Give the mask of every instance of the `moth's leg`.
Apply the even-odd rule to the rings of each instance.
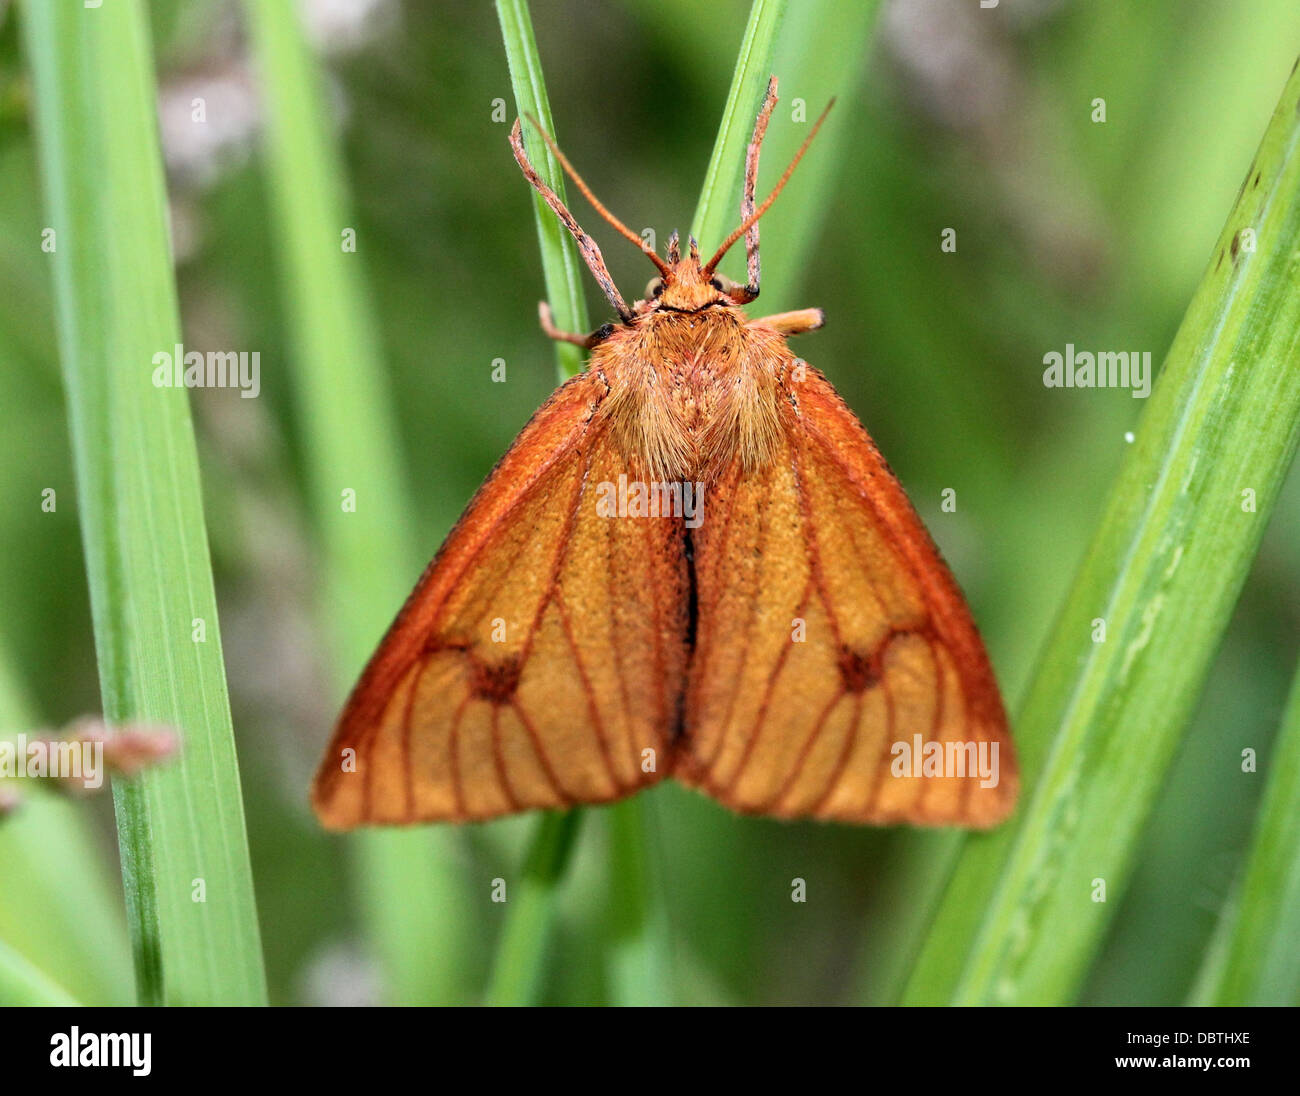
[[[589,335],[584,335],[561,331],[554,324],[552,311],[547,301],[540,301],[538,310],[541,328],[546,336],[556,341],[571,343],[587,349],[591,349],[610,335],[613,330],[612,325],[606,324]]]
[[[755,194],[761,145],[772,113],[777,101],[777,81],[774,75],[769,80],[747,151],[745,181],[741,206],[741,223],[745,222],[755,211]],[[756,220],[746,233],[745,239],[747,259],[747,284],[734,294],[739,303],[746,303],[759,297],[760,287],[759,226]]]
[[[756,327],[777,332],[786,336],[798,335],[818,329],[825,324],[825,314],[821,308],[808,308],[770,315],[749,321],[747,327]]]

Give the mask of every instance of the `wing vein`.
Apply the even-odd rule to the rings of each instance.
[[[453,799],[457,816],[465,816],[465,805],[460,768],[459,747],[459,737],[461,720],[473,697],[472,693],[466,696],[458,706],[453,718],[449,739],[449,752],[452,780]]]
[[[412,683],[404,706],[402,740],[402,753],[405,761],[404,770],[404,779],[406,803],[406,815],[409,820],[414,814],[414,790],[413,767],[411,762],[412,750],[411,717],[420,682],[430,662],[427,656],[419,665],[413,675]]]
[[[612,654],[622,702],[621,710],[628,746],[633,751],[635,772],[635,747],[630,722],[633,709],[630,702],[623,658],[622,637],[618,624],[616,607],[618,603],[615,569],[614,530],[613,519],[605,519],[606,583],[608,599],[608,613]],[[632,581],[632,576],[625,575],[621,578],[629,585]]]
[[[501,748],[499,719],[500,713],[500,706],[496,704],[491,704],[491,734],[494,766],[497,778],[510,809],[514,811],[520,810],[520,803],[509,782],[504,756]]]
[[[770,800],[764,809],[770,809],[783,801],[790,793],[802,773],[813,747],[820,736],[830,715],[847,694],[845,690],[837,689],[819,714],[817,720],[802,746],[793,766],[777,792]],[[841,748],[841,761],[837,763],[837,769],[846,761],[847,755],[845,751],[853,743],[853,735],[846,735],[846,746]]]
[[[856,743],[863,712],[863,694],[854,694],[854,709],[850,721],[850,731],[846,735],[844,743],[828,778],[825,788],[814,804],[811,813],[819,813],[838,787],[846,772],[849,758]],[[837,700],[848,694],[841,692]],[[876,771],[879,779],[879,764]]]
[[[792,641],[783,644],[777,659],[767,676],[762,699],[755,717],[754,727],[744,746],[736,771],[724,789],[725,793],[730,794],[735,788],[753,756],[754,749],[763,731],[772,695],[793,645]],[[810,589],[806,588],[795,611],[795,616],[802,616]]]
[[[748,592],[748,609],[739,665],[742,672],[737,674],[728,699],[725,716],[721,724],[719,733],[704,766],[706,772],[711,773],[721,755],[724,742],[730,732],[735,706],[743,685],[743,669],[748,661],[752,642],[754,620],[758,612],[761,583],[755,580]],[[759,497],[757,520],[758,528],[755,546],[756,555],[761,560],[768,531],[768,516],[765,491]],[[735,505],[733,496],[733,511]]]
[[[566,807],[576,801],[575,797],[564,788],[553,768],[549,757],[535,727],[525,711],[512,699],[511,706],[520,720],[529,739],[542,770],[555,793]]]

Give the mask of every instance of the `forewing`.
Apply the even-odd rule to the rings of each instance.
[[[661,778],[685,674],[687,582],[681,520],[607,517],[597,513],[596,486],[628,473],[597,410],[608,390],[601,377],[585,373],[568,382],[539,410],[480,489],[393,624],[349,699],[313,786],[313,806],[325,826],[342,829],[361,824],[483,819],[519,810],[615,800]]]
[[[998,689],[980,639],[959,590],[894,476],[860,424],[821,374],[801,364],[783,377],[780,441],[775,461],[750,474],[735,461],[705,495],[703,524],[693,533],[698,601],[697,635],[675,775],[740,811],[858,822],[988,826],[1006,817],[1015,802],[1017,770]]]

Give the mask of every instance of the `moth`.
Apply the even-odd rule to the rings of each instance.
[[[509,139],[520,170],[570,232],[618,318],[587,336],[556,330],[545,302],[539,308],[545,334],[589,349],[587,369],[562,385],[535,414],[478,491],[399,613],[347,702],[313,785],[313,806],[325,827],[481,820],[517,811],[613,802],[670,776],[741,812],[857,823],[989,826],[1007,817],[1017,796],[1017,765],[994,673],[963,597],[900,485],[871,439],[825,377],[794,354],[787,340],[823,326],[817,307],[751,319],[743,309],[760,296],[759,223],[825,120],[824,112],[766,200],[754,205],[760,147],[776,102],[776,78],[768,83],[747,153],[739,225],[704,263],[693,237],[684,258],[675,232],[662,258],[601,204],[540,126],[559,163],[602,218],[645,253],[659,271],[643,299],[628,307],[608,273],[599,248],[529,162],[518,120]],[[743,236],[747,253],[746,285],[717,273],[720,260]]]

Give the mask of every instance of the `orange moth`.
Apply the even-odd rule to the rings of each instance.
[[[863,823],[989,826],[1007,817],[1016,799],[1018,772],[997,683],[963,597],[895,477],[866,432],[825,378],[792,352],[786,340],[823,325],[816,307],[753,319],[742,310],[760,291],[759,223],[813,139],[824,113],[766,201],[754,206],[759,151],[777,96],[770,80],[748,151],[739,226],[704,263],[693,238],[683,258],[675,232],[663,258],[603,207],[544,132],[561,165],[602,218],[646,253],[659,271],[643,299],[628,307],[609,275],[599,249],[529,163],[517,120],[510,140],[518,166],[570,232],[618,318],[588,337],[556,331],[545,303],[539,309],[545,334],[589,348],[588,368],[562,385],[534,415],[468,506],[380,644],[348,701],[313,785],[313,805],[326,827],[480,820],[518,811],[614,801],[671,776],[738,811]],[[749,262],[744,286],[716,273],[723,254],[743,236]]]

